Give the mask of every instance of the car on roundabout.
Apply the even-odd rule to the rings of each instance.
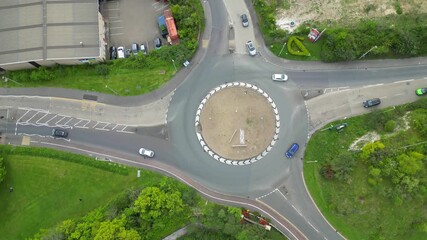
[[[139,150],[139,154],[145,157],[149,157],[150,158],[154,157],[154,153],[155,155],[154,151],[144,148],[140,148]]]
[[[288,80],[288,76],[285,74],[273,74],[272,76],[272,80],[275,81],[283,82]]]
[[[255,47],[252,41],[247,41],[246,46],[250,56],[255,56],[257,52]]]
[[[417,94],[415,95],[421,96],[427,94],[427,88],[420,88],[416,89],[415,93]]]
[[[299,148],[299,145],[297,143],[293,143],[289,149],[285,152],[285,156],[288,158],[292,158],[295,155]]]

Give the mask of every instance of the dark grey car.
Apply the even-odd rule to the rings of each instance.
[[[381,102],[382,101],[378,98],[372,98],[374,99],[370,99],[363,102],[363,106],[366,108],[372,107],[380,104]]]
[[[61,129],[53,129],[52,132],[52,136],[57,137],[63,138],[67,138],[68,134],[69,133],[65,130]]]
[[[242,14],[241,17],[241,19],[243,27],[247,27],[249,26],[249,22],[248,18],[246,14]]]
[[[160,38],[156,38],[154,41],[155,49],[160,49],[162,46],[162,42]]]

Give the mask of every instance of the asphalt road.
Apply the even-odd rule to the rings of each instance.
[[[163,88],[147,95],[127,98],[75,91],[52,89],[1,89],[0,111],[6,118],[0,120],[0,130],[7,135],[6,143],[19,145],[24,143],[22,136],[30,137],[30,145],[52,147],[94,156],[103,156],[120,163],[152,169],[172,176],[194,187],[207,197],[218,202],[247,207],[260,212],[270,218],[278,229],[292,239],[343,239],[320,214],[306,190],[302,174],[304,146],[310,134],[330,121],[371,111],[361,107],[361,100],[372,97],[380,97],[384,100],[380,107],[391,106],[416,100],[413,92],[416,87],[427,85],[427,59],[415,59],[359,62],[334,64],[293,62],[275,58],[264,48],[251,7],[246,8],[243,1],[217,1],[203,1],[207,19],[205,31],[201,38],[201,47],[190,68],[183,69]],[[244,82],[256,85],[268,93],[277,105],[280,117],[279,140],[266,157],[254,164],[243,166],[230,166],[212,159],[201,147],[196,137],[194,124],[197,107],[205,95],[212,89],[225,82]],[[65,126],[70,130],[69,141],[50,137],[52,128]],[[302,148],[292,160],[283,158],[284,150],[294,142],[298,142]],[[260,53],[252,58],[245,52],[244,43],[253,38]],[[136,152],[142,146],[156,150],[156,159],[142,159]],[[284,84],[271,81],[271,74],[286,72],[290,80]],[[239,17],[242,12],[248,12],[252,16],[249,28],[242,28]],[[98,102],[88,107],[81,99],[84,94],[98,95]],[[44,118],[43,111],[58,115]],[[34,95],[47,97],[20,97],[16,95]],[[146,124],[142,119],[156,116]],[[150,108],[143,108],[155,102],[159,103]],[[26,108],[38,109],[28,114]],[[230,53],[229,46],[235,47],[234,53]],[[161,101],[165,96],[169,96],[166,101]],[[88,123],[82,121],[85,115]],[[53,100],[50,96],[61,97]],[[70,116],[62,116],[68,112]]]

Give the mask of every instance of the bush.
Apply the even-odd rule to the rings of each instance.
[[[388,132],[393,132],[396,126],[396,122],[393,120],[388,120],[385,125],[384,128],[385,131]]]
[[[346,30],[342,29],[338,29],[336,30],[326,31],[324,36],[325,42],[322,48],[321,53],[321,57],[322,61],[329,62],[342,61],[346,61],[355,60],[357,56],[357,50],[356,52],[357,47],[354,35]]]
[[[34,70],[31,72],[30,79],[34,81],[46,81],[54,79],[55,77],[54,73],[46,67],[42,66],[43,67],[40,67],[36,70]]]
[[[291,36],[288,41],[287,44],[287,49],[290,54],[300,56],[310,56],[310,53],[303,44],[300,40],[301,40],[305,39],[303,37],[299,37]]]

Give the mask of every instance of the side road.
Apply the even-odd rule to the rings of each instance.
[[[317,130],[323,127],[329,122],[341,119],[343,120],[348,117],[354,116],[384,108],[401,104],[413,102],[421,97],[415,95],[415,89],[427,86],[427,78],[420,79],[401,81],[393,83],[368,86],[359,88],[347,89],[322,95],[305,101],[308,114],[309,112],[309,135],[311,135]],[[381,105],[367,109],[362,106],[362,101],[377,97],[381,99]]]

